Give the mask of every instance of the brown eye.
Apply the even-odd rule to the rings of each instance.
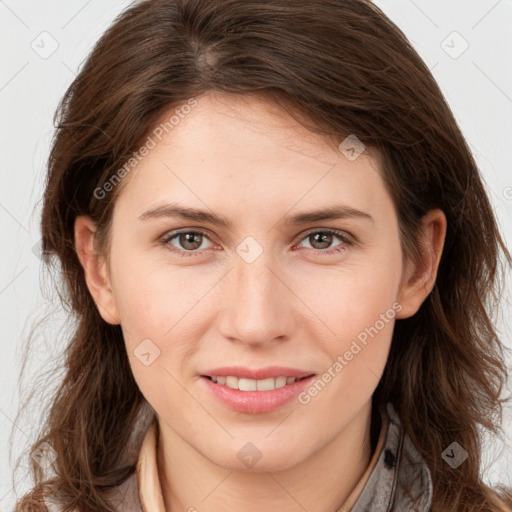
[[[209,239],[207,233],[198,231],[189,230],[189,231],[174,232],[164,236],[161,241],[161,243],[173,252],[181,253],[184,256],[192,256],[198,254],[200,254],[202,246],[204,241]]]
[[[323,255],[328,255],[343,251],[349,246],[353,244],[349,236],[342,232],[335,230],[316,230],[308,233],[303,237],[302,241],[307,240],[310,245],[310,248],[316,252]],[[333,246],[332,245],[336,238],[342,242],[337,245]],[[330,247],[334,247],[327,251]]]
[[[198,249],[201,245],[203,235],[199,233],[188,232],[186,233],[181,233],[177,235],[179,243],[184,249],[190,250],[194,250]]]
[[[329,233],[317,232],[308,236],[308,239],[313,247],[313,248],[318,249],[328,249],[331,244],[333,239],[333,235]]]

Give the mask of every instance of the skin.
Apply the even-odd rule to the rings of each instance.
[[[308,131],[277,106],[251,95],[246,97],[210,93],[197,98],[198,104],[131,172],[114,208],[110,262],[92,252],[95,225],[86,215],[75,219],[76,249],[85,272],[87,285],[105,322],[122,326],[132,370],[140,389],[157,414],[160,437],[158,452],[159,473],[166,510],[226,511],[235,509],[331,512],[343,504],[369,464],[371,397],[385,368],[395,319],[391,320],[306,406],[296,400],[266,415],[233,412],[206,392],[199,374],[227,364],[257,368],[281,364],[321,375],[350,348],[352,341],[397,302],[401,307],[395,318],[414,316],[434,285],[446,231],[446,216],[438,209],[424,216],[421,233],[425,248],[417,264],[402,259],[396,210],[378,171],[378,158],[366,152],[351,162],[325,138]],[[201,222],[165,217],[142,221],[137,218],[147,210],[171,201],[221,214],[234,223],[230,229]],[[373,220],[357,217],[312,222],[298,226],[284,223],[287,216],[339,203],[367,212]],[[176,236],[166,247],[158,240],[171,231],[186,228],[207,230],[209,237],[197,236],[194,257],[179,256],[193,245]],[[138,345],[147,337],[159,348],[160,356],[147,367],[133,355]],[[235,250],[248,235],[264,250],[256,260],[248,264]],[[244,467],[236,453],[249,441],[261,452],[261,459],[251,468]],[[351,245],[334,235],[323,240],[312,235],[326,229],[339,229],[353,241]],[[328,255],[324,252],[342,246],[343,251]]]

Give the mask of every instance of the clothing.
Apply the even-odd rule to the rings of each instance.
[[[381,430],[375,451],[368,467],[356,486],[343,505],[337,512],[431,512],[432,490],[432,481],[429,469],[409,438],[402,430],[400,420],[391,403],[387,403],[387,416],[383,418]],[[135,472],[117,489],[110,493],[110,499],[119,512],[166,512],[158,477],[157,462],[157,452],[158,430],[154,418],[145,431],[139,450]],[[46,499],[49,512],[60,512],[57,504]]]

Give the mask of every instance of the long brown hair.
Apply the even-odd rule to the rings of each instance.
[[[44,260],[49,269],[58,262],[63,280],[61,298],[76,318],[76,329],[67,344],[64,378],[54,397],[34,449],[46,441],[58,454],[50,477],[32,460],[33,490],[17,505],[20,511],[37,510],[41,494],[57,491],[63,504],[84,511],[102,511],[110,509],[104,491],[120,484],[135,470],[122,456],[145,402],[132,376],[120,327],[104,323],[87,288],[74,245],[73,223],[77,215],[90,215],[97,225],[97,251],[107,256],[113,205],[128,177],[106,194],[99,194],[138,149],[165,113],[210,90],[236,94],[259,94],[280,105],[312,131],[341,140],[352,133],[382,156],[382,174],[396,206],[404,257],[418,258],[416,238],[420,219],[429,209],[440,208],[447,216],[448,228],[436,285],[415,316],[396,322],[388,364],[373,398],[379,408],[392,401],[405,429],[431,469],[434,490],[433,511],[512,511],[512,493],[503,487],[496,491],[484,483],[481,476],[482,429],[499,435],[507,374],[503,350],[491,317],[498,305],[501,272],[511,262],[473,156],[435,80],[404,35],[370,0],[145,0],[124,11],[101,38],[60,102],[56,115],[56,132],[50,154],[41,225]],[[455,440],[470,454],[461,469],[454,469],[443,460],[442,452]]]

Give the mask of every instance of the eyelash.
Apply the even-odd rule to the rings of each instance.
[[[313,234],[321,233],[324,234],[334,235],[340,239],[343,243],[332,249],[323,250],[317,249],[311,249],[315,254],[326,255],[331,255],[346,250],[346,246],[350,246],[354,244],[345,234],[344,232],[332,229],[316,229],[308,232],[303,236],[299,243]],[[179,257],[188,257],[200,255],[202,253],[196,250],[190,251],[186,251],[173,248],[170,244],[171,240],[182,234],[200,234],[209,239],[209,233],[199,229],[196,230],[188,229],[180,231],[167,233],[160,239],[160,243],[173,253],[181,253]]]

